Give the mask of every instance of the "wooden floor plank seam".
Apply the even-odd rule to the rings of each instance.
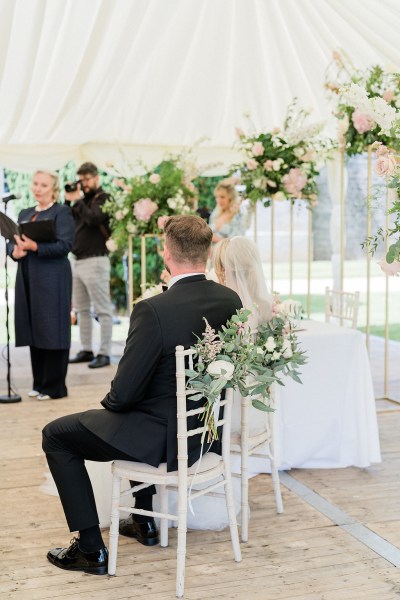
[[[304,484],[298,481],[286,472],[281,472],[280,477],[281,483],[302,499],[308,504],[326,516],[347,533],[358,540],[396,567],[400,568],[400,549],[395,546],[346,513],[337,506],[326,500],[320,495]]]

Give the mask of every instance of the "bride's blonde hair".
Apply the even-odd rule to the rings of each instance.
[[[214,249],[213,263],[215,272],[220,282],[238,293],[244,307],[252,310],[252,326],[257,326],[258,322],[270,320],[273,298],[267,287],[257,246],[250,240],[241,236],[227,238],[217,243]]]

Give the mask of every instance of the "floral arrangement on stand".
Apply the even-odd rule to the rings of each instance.
[[[317,187],[316,178],[319,173],[319,166],[327,157],[334,146],[334,142],[321,134],[324,123],[306,124],[306,120],[310,113],[298,108],[296,99],[288,107],[286,118],[282,129],[276,128],[267,133],[247,134],[240,128],[236,129],[238,140],[239,148],[244,156],[244,162],[233,166],[230,173],[240,172],[240,182],[245,188],[244,195],[254,204],[262,200],[265,206],[269,206],[272,198],[276,200],[288,200],[293,201],[299,199],[306,201],[308,206],[312,207],[317,204]]]
[[[188,214],[195,213],[197,193],[192,180],[200,174],[194,164],[187,155],[169,156],[154,169],[150,169],[140,163],[136,166],[136,170],[140,169],[142,174],[127,177],[118,172],[113,165],[108,165],[117,176],[113,181],[116,191],[113,195],[113,199],[105,204],[104,209],[110,216],[110,223],[112,231],[112,237],[108,245],[109,249],[126,248],[128,235],[142,235],[146,234],[161,235],[166,219],[170,216],[178,214]]]
[[[400,240],[398,236],[400,235],[400,154],[394,150],[389,148],[379,141],[373,144],[372,148],[375,152],[377,158],[375,168],[377,174],[386,180],[387,187],[394,192],[394,199],[391,206],[388,211],[389,215],[394,215],[394,221],[392,226],[388,230],[378,229],[376,234],[366,239],[362,246],[368,248],[369,252],[373,255],[377,248],[379,241],[397,235],[397,240],[389,246],[385,257],[380,260],[378,264],[385,273],[392,276],[400,274]],[[399,113],[393,123],[400,135],[400,120]]]
[[[260,326],[255,332],[251,331],[248,323],[251,311],[247,309],[239,309],[218,333],[206,322],[206,327],[202,337],[194,346],[197,360],[193,370],[185,371],[188,377],[187,386],[194,391],[190,398],[197,401],[207,397],[207,409],[205,413],[209,441],[218,437],[215,421],[215,416],[218,411],[220,394],[223,389],[233,387],[245,396],[251,396],[253,407],[263,411],[273,411],[269,404],[270,386],[275,382],[284,386],[282,376],[288,376],[301,384],[298,367],[306,362],[305,352],[299,349],[294,325],[290,319],[276,311],[269,322]]]
[[[376,141],[381,141],[384,145],[400,150],[400,141],[392,127],[397,108],[400,108],[400,74],[387,71],[379,65],[374,65],[364,70],[357,69],[345,53],[334,50],[333,55],[333,61],[326,73],[325,87],[336,103],[335,114],[339,121],[339,143],[343,144],[347,154],[352,155],[364,152]]]

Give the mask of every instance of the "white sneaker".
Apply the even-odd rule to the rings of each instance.
[[[40,394],[41,393],[36,390],[32,390],[28,393],[28,397],[34,398],[40,395]]]
[[[45,394],[41,394],[41,393],[37,395],[37,400],[48,400],[52,399],[49,395]]]

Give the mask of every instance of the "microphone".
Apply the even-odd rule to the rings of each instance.
[[[2,201],[6,203],[9,201],[19,199],[21,198],[21,194],[17,193],[15,194],[11,193],[13,194],[8,194],[4,195],[1,197]]]

